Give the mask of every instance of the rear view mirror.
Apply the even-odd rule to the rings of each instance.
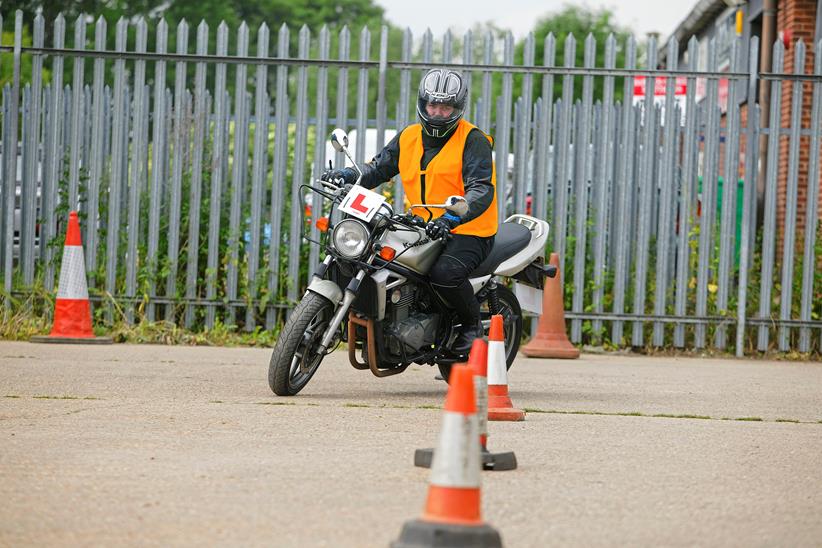
[[[330,138],[331,143],[334,149],[338,152],[342,152],[349,146],[349,141],[347,133],[343,129],[337,128],[332,131]]]
[[[467,202],[463,196],[454,195],[447,198],[445,202],[445,209],[450,212],[451,212],[460,217],[461,217],[467,214],[469,209]]]

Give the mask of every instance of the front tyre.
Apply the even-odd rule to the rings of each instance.
[[[325,355],[315,352],[334,312],[333,304],[323,296],[309,291],[294,310],[285,325],[274,347],[269,366],[268,378],[271,391],[280,396],[294,396],[310,381]]]

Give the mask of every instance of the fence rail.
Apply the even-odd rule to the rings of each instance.
[[[414,86],[424,67],[449,66],[464,71],[472,86],[467,118],[495,137],[500,217],[525,210],[552,223],[551,250],[560,254],[572,341],[618,345],[734,349],[737,354],[768,349],[820,353],[822,326],[822,243],[818,238],[820,138],[822,134],[822,44],[773,44],[773,70],[758,73],[758,39],[735,38],[726,48],[712,40],[703,49],[694,37],[681,56],[678,42],[667,43],[666,67],[657,66],[657,44],[626,40],[546,36],[540,51],[532,34],[516,50],[512,34],[433,38],[429,31],[416,42],[410,31],[394,36],[387,28],[312,32],[304,26],[293,38],[289,26],[229,29],[179,23],[173,30],[164,22],[118,21],[111,32],[105,19],[78,18],[70,30],[61,15],[50,23],[52,44],[44,44],[46,20],[24,21],[17,12],[13,44],[0,44],[0,66],[13,74],[2,88],[0,267],[6,296],[25,294],[38,284],[54,290],[64,219],[69,208],[81,211],[89,285],[108,322],[116,320],[112,300],[121,302],[128,322],[163,319],[191,327],[228,323],[248,329],[275,327],[298,299],[321,253],[301,236],[319,237],[305,215],[327,206],[319,195],[302,196],[300,186],[342,156],[325,146],[325,137],[335,125],[351,130],[355,159],[364,161],[414,118]],[[404,200],[400,183],[394,180],[385,187],[398,204]],[[771,86],[769,105],[757,104],[759,86]],[[664,95],[654,93],[657,79],[664,80]]]

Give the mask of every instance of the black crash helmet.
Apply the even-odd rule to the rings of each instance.
[[[417,112],[423,129],[427,135],[434,137],[444,137],[450,134],[456,127],[464,112],[467,96],[467,87],[463,77],[460,73],[446,69],[432,69],[425,74],[420,83],[418,95]],[[455,108],[453,112],[448,118],[428,116],[425,106],[429,103],[449,105]]]

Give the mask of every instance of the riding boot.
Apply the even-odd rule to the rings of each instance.
[[[474,294],[471,284],[467,280],[455,287],[439,287],[435,285],[439,294],[449,307],[454,309],[460,321],[460,326],[457,332],[457,336],[451,346],[453,352],[460,355],[467,355],[471,348],[474,339],[482,337],[483,331],[480,319],[480,306]]]

